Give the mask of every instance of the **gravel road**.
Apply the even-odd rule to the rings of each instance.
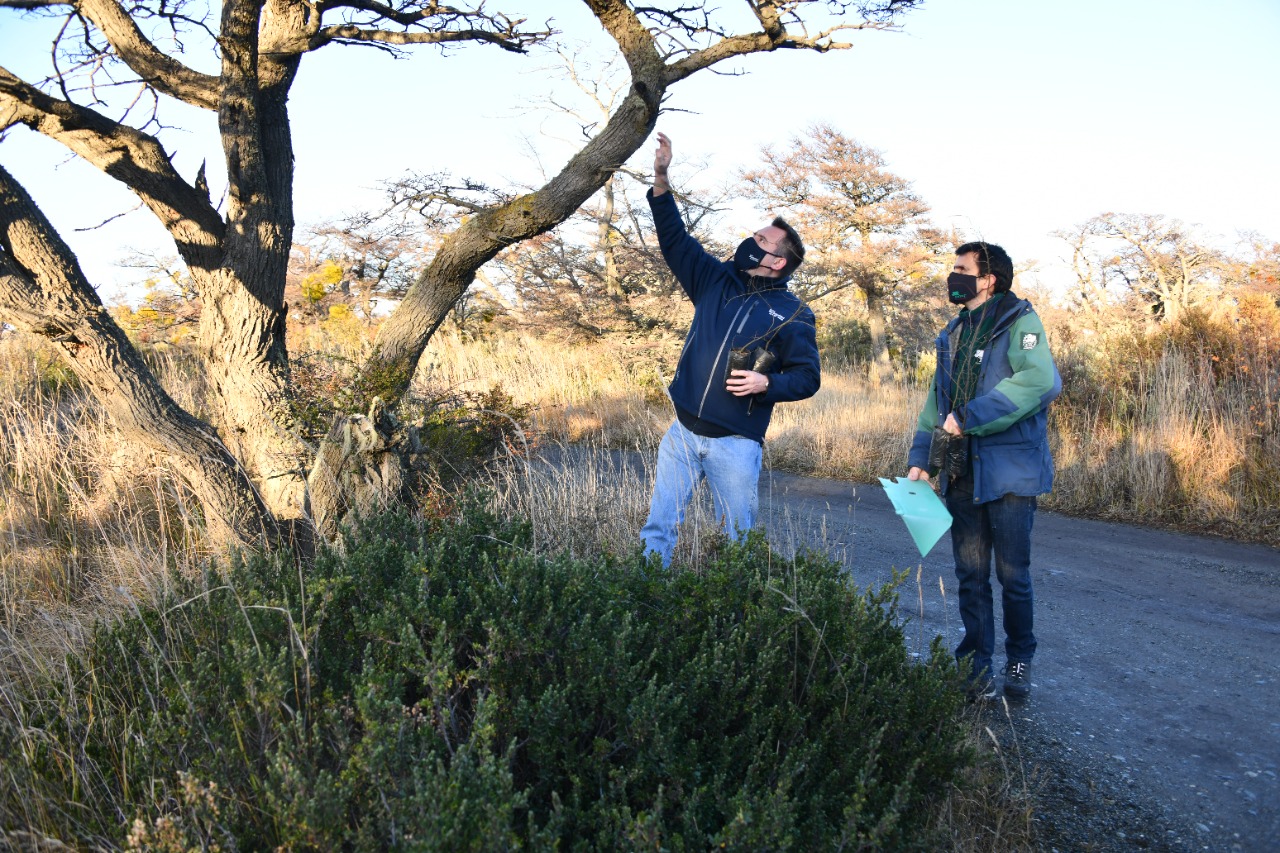
[[[1041,511],[1032,538],[1038,648],[1030,699],[1015,705],[999,703],[988,712],[999,739],[1015,744],[1040,787],[1038,825],[1045,850],[1278,851],[1280,842],[1280,551],[1268,547],[1074,518]],[[846,562],[860,586],[887,581],[892,567],[910,569],[910,580],[900,596],[910,642],[922,651],[938,633],[953,647],[961,634],[948,536],[922,560],[881,487],[765,472],[761,482],[761,513],[773,545],[784,552],[803,542]]]

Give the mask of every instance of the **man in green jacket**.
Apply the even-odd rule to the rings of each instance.
[[[995,696],[992,662],[995,635],[991,575],[992,558],[1001,584],[1006,660],[1003,688],[1007,695],[1021,699],[1030,693],[1030,665],[1037,646],[1033,628],[1033,592],[1030,571],[1030,539],[1037,498],[1052,489],[1053,467],[1047,435],[1047,408],[1061,391],[1061,380],[1050,353],[1043,326],[1031,305],[1012,292],[1013,264],[1003,247],[976,241],[960,246],[948,284],[950,302],[964,306],[937,338],[937,361],[931,393],[919,418],[909,458],[909,480],[939,476],[939,486],[953,519],[951,532],[964,637],[955,652],[975,696]]]

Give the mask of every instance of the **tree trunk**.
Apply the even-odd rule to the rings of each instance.
[[[619,300],[625,296],[620,283],[616,258],[616,244],[613,224],[615,213],[614,184],[617,175],[610,175],[603,188],[604,202],[598,224],[598,244],[602,259],[605,293]]]
[[[416,449],[417,441],[411,430],[402,431],[380,400],[375,400],[368,415],[354,414],[335,417],[330,430],[318,449],[309,477],[312,519],[316,529],[325,539],[335,540],[342,524],[351,520],[352,513],[369,513],[386,507],[406,496],[406,474],[411,465],[411,453]]]
[[[240,465],[210,427],[188,414],[168,396],[118,325],[109,316],[69,250],[22,187],[0,167],[0,301],[0,310],[15,327],[51,339],[62,351],[73,372],[101,402],[126,440],[136,442],[165,457],[200,500],[212,539],[233,544],[272,545],[280,536],[275,521]]]
[[[263,499],[279,520],[307,518],[306,471],[311,453],[301,438],[289,395],[290,384],[283,295],[294,224],[292,206],[293,152],[286,100],[299,63],[297,55],[263,57],[258,50],[259,36],[265,45],[300,30],[305,11],[295,4],[272,1],[260,17],[258,4],[244,0],[224,5],[222,82],[218,106],[219,124],[229,178],[227,224],[220,267],[192,272],[201,289],[203,304],[198,338],[211,392],[212,416],[230,447],[259,485]]]
[[[879,385],[882,379],[890,374],[890,362],[887,341],[887,322],[884,304],[885,298],[876,288],[868,288],[863,290],[867,300],[868,324],[871,341],[871,356],[868,368],[868,375],[873,384]]]

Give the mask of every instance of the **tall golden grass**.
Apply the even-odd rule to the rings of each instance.
[[[1103,387],[1091,393],[1065,394],[1052,420],[1057,475],[1054,490],[1044,505],[1061,511],[1134,523],[1167,526],[1190,531],[1219,533],[1240,539],[1280,546],[1280,411],[1277,407],[1280,365],[1264,355],[1224,377],[1212,354],[1167,345],[1154,358],[1129,364],[1127,387]]]
[[[1263,363],[1248,382],[1223,382],[1205,356],[1170,346],[1150,361],[1137,358],[1126,367],[1135,390],[1101,387],[1076,400],[1070,383],[1051,411],[1051,434],[1057,471],[1054,491],[1041,504],[1048,509],[1130,522],[1228,534],[1246,540],[1280,545],[1280,413],[1277,409],[1276,366]],[[662,389],[671,364],[631,361],[607,345],[570,348],[527,336],[471,344],[448,338],[433,343],[430,376],[448,384],[480,388],[498,385],[534,409],[537,434],[558,442],[595,441],[609,448],[653,449],[674,415]],[[914,380],[872,384],[853,370],[825,372],[821,389],[812,399],[776,406],[766,448],[766,464],[782,470],[865,483],[904,473],[909,443],[927,388]],[[1064,357],[1084,358],[1089,354],[1070,351]]]
[[[0,596],[7,613],[31,602],[63,606],[109,599],[176,564],[203,559],[198,516],[180,482],[155,458],[125,444],[48,348],[31,338],[6,333],[0,340]],[[1225,532],[1247,539],[1280,545],[1280,441],[1274,367],[1254,363],[1250,382],[1224,382],[1208,358],[1167,345],[1157,357],[1127,365],[1129,388],[1107,387],[1105,369],[1070,379],[1051,420],[1057,468],[1056,490],[1043,503],[1047,508],[1132,522]],[[483,391],[496,386],[532,410],[531,444],[563,454],[573,445],[636,451],[647,461],[674,414],[664,389],[672,367],[672,352],[625,350],[607,343],[574,347],[525,335],[467,342],[441,333],[433,340],[419,378],[437,388]],[[925,387],[911,380],[873,385],[850,370],[826,372],[821,391],[811,399],[776,407],[765,462],[776,469],[860,482],[901,473]],[[533,516],[548,506],[545,539],[618,549],[633,541],[645,514],[651,472],[606,463],[577,464],[555,468],[562,483],[516,486],[510,477],[494,486],[512,508]],[[161,380],[176,399],[198,411],[203,392],[198,375],[175,353],[152,355]],[[1060,363],[1086,360],[1081,350],[1060,354]],[[574,506],[574,496],[589,494],[593,505]],[[606,504],[612,515],[606,522],[597,517]]]
[[[422,375],[425,380],[459,388],[480,390],[499,385],[519,403],[533,406],[536,434],[557,442],[576,442],[589,439],[606,447],[645,450],[655,447],[675,415],[665,391],[675,360],[664,363],[651,356],[641,359],[605,344],[572,348],[544,339],[523,336],[470,343],[438,335],[430,347]],[[775,407],[766,450],[768,464],[789,471],[864,482],[903,469],[915,417],[926,390],[912,383],[872,385],[851,371],[824,374],[821,390],[811,399]]]

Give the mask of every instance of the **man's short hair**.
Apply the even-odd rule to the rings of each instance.
[[[773,227],[779,228],[785,232],[785,237],[778,242],[787,263],[782,271],[782,275],[789,275],[802,263],[805,255],[805,248],[798,233],[787,221],[778,215],[771,223]]]
[[[979,241],[965,243],[956,249],[957,256],[973,253],[977,255],[980,276],[994,275],[996,279],[994,292],[999,293],[1007,292],[1011,289],[1013,278],[1013,263],[1006,251],[1000,245]]]

